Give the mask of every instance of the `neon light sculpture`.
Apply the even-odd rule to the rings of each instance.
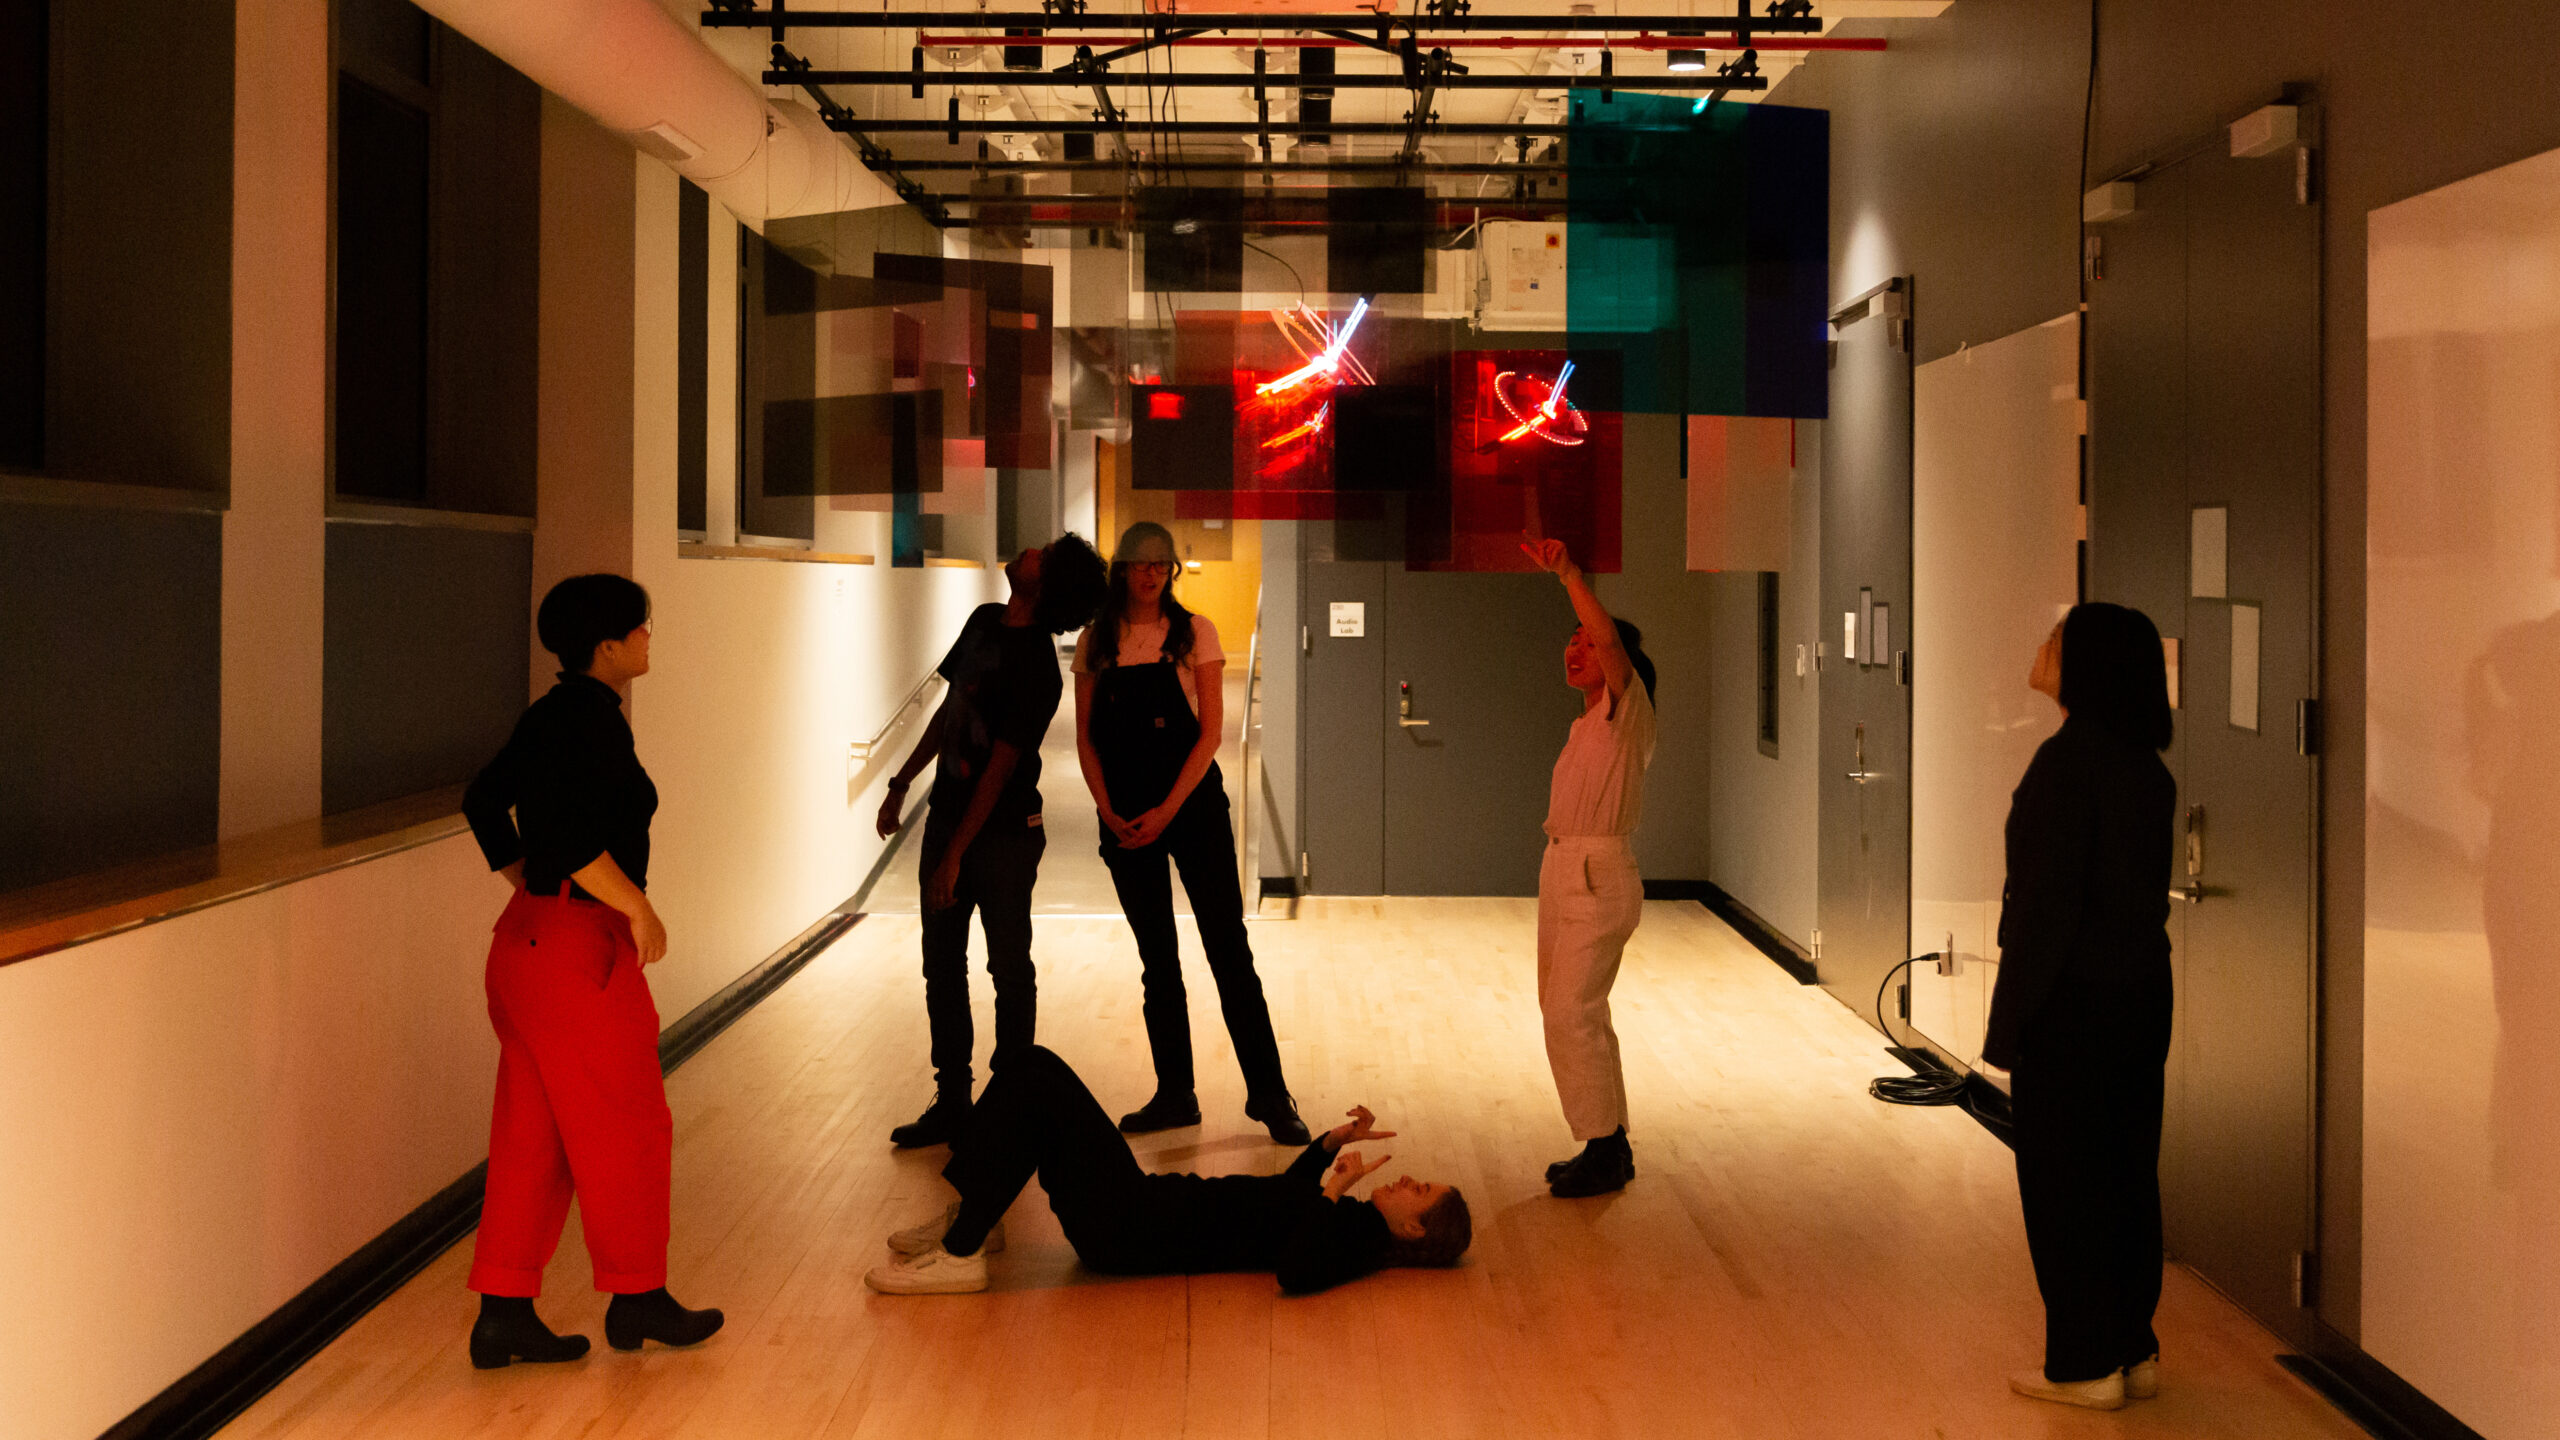
[[[1334,380],[1346,369],[1357,383],[1374,384],[1374,378],[1346,348],[1370,306],[1365,297],[1359,300],[1338,330],[1302,303],[1293,311],[1272,311],[1272,318],[1283,334],[1307,361],[1301,368],[1255,387],[1257,396],[1270,397],[1318,378]]]
[[[1524,407],[1519,396],[1520,386],[1540,384],[1534,377],[1522,377],[1508,369],[1495,375],[1494,396],[1518,425],[1498,438],[1498,443],[1506,443],[1533,435],[1555,446],[1570,447],[1583,445],[1590,428],[1587,417],[1563,397],[1575,364],[1568,360],[1537,402]]]

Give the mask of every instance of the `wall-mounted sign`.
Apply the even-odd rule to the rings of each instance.
[[[1365,602],[1331,602],[1329,607],[1330,619],[1329,635],[1335,638],[1362,638],[1365,633]]]

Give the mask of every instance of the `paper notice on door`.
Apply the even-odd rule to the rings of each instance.
[[[2191,510],[2191,598],[2225,598],[2228,593],[2228,509],[2223,507],[2199,507]]]
[[[2253,732],[2260,731],[2260,655],[2261,607],[2251,604],[2235,604],[2231,607],[2230,684],[2230,722],[2233,727]]]
[[[1330,627],[1329,636],[1336,638],[1362,638],[1365,634],[1365,602],[1331,602],[1329,608]]]

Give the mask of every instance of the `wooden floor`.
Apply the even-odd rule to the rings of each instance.
[[[1545,1196],[1538,1171],[1569,1148],[1543,1062],[1534,992],[1530,901],[1334,899],[1253,929],[1293,1085],[1312,1121],[1365,1101],[1400,1135],[1381,1180],[1406,1170],[1462,1185],[1476,1211],[1475,1249],[1455,1271],[1392,1271],[1314,1298],[1282,1299],[1268,1275],[1114,1280],[1081,1272],[1036,1191],[1016,1206],[988,1295],[891,1299],[861,1286],[887,1232],[943,1206],[939,1151],[893,1153],[884,1134],[929,1096],[913,920],[869,918],[671,1080],[678,1129],[673,1289],[685,1301],[726,1307],[727,1331],[693,1352],[610,1353],[575,1228],[549,1275],[548,1319],[599,1338],[583,1363],[480,1373],[466,1363],[468,1243],[451,1251],[233,1425],[229,1437],[1054,1436],[1875,1437],[2353,1437],[2361,1434],[2273,1363],[2276,1342],[2185,1272],[2172,1268],[2162,1315],[2164,1395],[2108,1416],[2011,1397],[2003,1375],[2038,1359],[2041,1328],[2006,1150],[1960,1113],[1887,1107],[1865,1096],[1869,1076],[1892,1068],[1876,1035],[1818,989],[1799,988],[1694,904],[1650,903],[1617,989],[1640,1177],[1622,1196],[1568,1203]],[[1042,1039],[1079,1067],[1108,1106],[1136,1105],[1150,1090],[1135,962],[1118,921],[1041,922]],[[1206,1124],[1141,1146],[1156,1167],[1270,1171],[1289,1158],[1241,1118],[1241,1085],[1196,958],[1193,998]]]

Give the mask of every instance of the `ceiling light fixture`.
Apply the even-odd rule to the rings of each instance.
[[[1680,48],[1667,51],[1667,70],[1677,73],[1688,73],[1701,72],[1706,68],[1706,56],[1703,48]],[[1671,37],[1683,39],[1703,38],[1703,31],[1673,31]]]

